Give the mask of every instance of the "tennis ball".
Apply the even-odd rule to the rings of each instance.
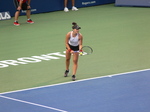
[[[81,56],[84,54],[81,52],[78,54]]]

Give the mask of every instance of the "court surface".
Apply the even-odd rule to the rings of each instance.
[[[150,105],[149,107],[150,101],[150,69],[145,70],[137,71],[127,73],[117,74],[89,79],[82,80],[54,85],[36,88],[33,88],[25,90],[16,91],[5,93],[1,93],[0,96],[0,102],[1,106],[0,111],[3,112],[35,112],[33,111],[40,112],[149,112],[150,110]]]
[[[150,19],[149,8],[129,7],[115,7],[114,4],[110,4],[106,5],[103,5],[91,7],[81,8],[77,11],[69,11],[67,14],[63,11],[58,11],[54,12],[37,14],[31,15],[31,19],[34,20],[35,24],[27,24],[25,16],[19,16],[19,23],[22,24],[18,27],[13,25],[13,21],[14,17],[10,20],[0,21],[1,28],[0,29],[0,78],[0,93],[5,92],[23,89],[36,87],[60,83],[71,81],[71,77],[67,78],[63,77],[65,69],[65,59],[63,51],[65,50],[65,43],[64,43],[67,32],[71,31],[72,22],[77,22],[81,28],[80,33],[82,33],[84,39],[83,41],[83,45],[92,47],[94,51],[92,55],[84,56],[80,57],[79,62],[77,73],[77,80],[85,79],[94,77],[105,76],[107,75],[147,69],[150,67],[150,59],[149,61],[150,53],[149,45],[150,41],[150,34],[149,32],[150,26],[148,23]],[[72,75],[72,61],[71,59],[70,71],[70,75]],[[61,55],[53,55],[57,53]]]
[[[25,16],[19,16],[19,23],[22,24],[18,27],[13,25],[14,17],[12,19],[4,21],[0,21],[0,90],[0,112],[57,112],[61,111],[76,112],[150,112],[149,103],[150,105],[149,92],[150,56],[150,35],[149,31],[150,27],[149,22],[150,18],[150,14],[149,8],[140,7],[115,7],[114,4],[106,4],[108,5],[103,5],[91,7],[79,8],[79,11],[70,11],[67,13],[60,11],[45,13],[31,15],[31,19],[36,23],[27,25]],[[81,28],[80,32],[84,36],[83,45],[92,47],[94,51],[92,55],[80,56],[79,60],[79,64],[77,72],[77,80],[74,82],[71,81],[72,69],[72,60],[71,60],[69,77],[64,78],[65,64],[65,53],[64,55],[65,45],[64,41],[67,33],[72,30],[72,22],[77,22]]]

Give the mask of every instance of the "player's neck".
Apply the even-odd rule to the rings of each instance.
[[[78,34],[79,33],[77,33],[73,31],[72,35],[75,36]]]

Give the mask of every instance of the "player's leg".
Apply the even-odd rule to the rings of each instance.
[[[31,19],[30,17],[31,13],[31,7],[26,4],[28,3],[23,3],[22,8],[24,10],[26,10],[27,22],[28,23],[34,23]]]
[[[64,0],[64,7],[67,7],[68,0]]]
[[[78,52],[75,52],[73,55],[73,71],[72,80],[75,80],[77,78],[75,77],[78,66],[78,59],[79,55]]]
[[[75,2],[76,1],[72,0],[72,6],[75,6]]]
[[[67,12],[69,11],[67,7],[68,0],[64,0],[64,11]]]
[[[66,48],[66,61],[65,59],[66,63],[66,70],[64,74],[64,77],[67,77],[68,76],[70,63],[71,54]]]
[[[72,0],[72,10],[77,11],[78,10],[76,6],[75,8],[75,0]]]
[[[35,23],[31,20],[30,16],[31,14],[31,10],[29,9],[28,8],[26,12],[27,18],[27,23],[32,23],[30,24]]]
[[[15,14],[15,18],[14,16],[15,21],[18,21],[19,15],[20,15],[20,11],[18,9]]]
[[[20,14],[20,10],[17,9],[19,5],[19,2],[16,0],[14,0],[14,3],[16,10],[15,14],[14,17],[15,15],[14,20],[14,25],[19,26],[21,24],[18,23],[18,19]]]
[[[27,19],[30,19],[31,11],[30,9],[27,9],[26,13]]]

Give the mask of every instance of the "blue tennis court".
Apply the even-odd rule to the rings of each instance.
[[[125,73],[115,74],[107,76],[94,78],[59,84],[40,87],[23,90],[9,92],[0,94],[0,112],[149,112],[150,110],[150,69],[145,69],[147,70],[143,70]]]

